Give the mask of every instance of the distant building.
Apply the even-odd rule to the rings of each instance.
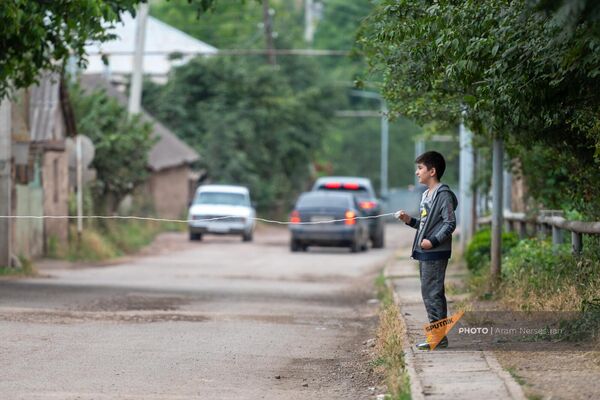
[[[172,67],[183,64],[190,60],[194,55],[189,53],[215,54],[219,51],[214,47],[192,37],[183,32],[148,15],[146,26],[145,53],[143,64],[143,73],[163,81]],[[137,21],[127,12],[122,17],[122,22],[117,24],[107,32],[117,35],[117,39],[108,42],[91,44],[86,47],[89,63],[83,74],[102,74],[116,80],[120,76],[127,76],[132,73]],[[169,54],[184,53],[180,59],[170,60]],[[108,66],[103,63],[103,54],[108,62]]]
[[[181,217],[185,212],[194,192],[198,175],[192,171],[192,164],[200,159],[198,153],[182,141],[166,127],[142,110],[141,119],[153,123],[153,135],[159,139],[149,153],[148,162],[148,167],[151,172],[151,176],[146,188],[152,200],[157,216],[164,218],[174,218]],[[98,89],[104,90],[108,95],[118,100],[123,107],[127,108],[127,97],[101,75],[83,75],[79,81],[84,90],[91,91]]]
[[[180,140],[166,127],[143,111],[141,117],[154,125],[154,135],[160,139],[150,152],[148,168],[153,172],[146,188],[151,196],[157,215],[161,217],[174,218],[184,215],[199,178],[199,173],[192,172],[191,165],[200,158],[195,151]],[[127,98],[123,90],[133,70],[133,58],[137,25],[137,20],[128,13],[122,15],[122,22],[117,24],[107,32],[117,35],[117,39],[108,42],[91,44],[86,47],[89,63],[83,73],[81,83],[84,88],[103,88],[110,96],[115,97],[126,109],[128,105]],[[171,68],[186,63],[198,53],[209,55],[218,53],[218,49],[148,15],[147,19],[143,67],[143,75],[151,77],[154,81],[165,82]],[[178,59],[171,59],[170,55],[181,53]],[[103,61],[103,57],[109,62],[106,66]]]
[[[55,216],[68,215],[69,187],[68,176],[68,155],[65,144],[69,128],[72,124],[65,110],[67,106],[61,88],[60,75],[52,73],[44,73],[39,79],[39,84],[17,92],[12,100],[11,111],[11,128],[13,163],[12,215]],[[44,254],[53,243],[65,243],[68,238],[68,219],[15,219],[12,225],[13,248],[12,254],[29,258],[35,258]]]

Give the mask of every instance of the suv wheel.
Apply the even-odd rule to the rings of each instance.
[[[243,234],[242,239],[245,242],[249,242],[253,240],[253,232],[251,231]]]

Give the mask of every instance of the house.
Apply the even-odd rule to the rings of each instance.
[[[68,174],[68,154],[66,150],[65,141],[72,125],[67,114],[64,94],[61,90],[61,79],[57,73],[43,73],[39,80],[39,84],[17,92],[12,100],[11,109],[11,133],[13,161],[13,181],[11,199],[12,215],[51,216],[68,216],[69,189]],[[68,219],[15,219],[12,225],[12,254],[29,258],[35,258],[44,254],[52,244],[67,241],[68,235]]]
[[[145,54],[143,58],[143,68],[144,74],[149,75],[157,80],[165,80],[168,73],[172,67],[186,63],[196,54],[214,55],[219,51],[214,47],[192,37],[183,32],[149,15],[146,24],[145,47]],[[132,72],[133,66],[132,59],[135,47],[137,20],[128,13],[122,14],[122,21],[107,32],[118,36],[115,40],[99,43],[93,43],[85,47],[88,55],[88,64],[83,74],[101,74],[111,77],[114,81],[118,77],[129,76]],[[176,59],[172,59],[171,55],[178,53],[182,56]],[[103,63],[103,58],[108,61],[107,65]]]
[[[199,160],[198,153],[182,141],[171,131],[144,111],[142,111],[141,116],[142,120],[149,122],[153,125],[153,134],[158,140],[151,150],[148,157],[148,167],[151,172],[151,176],[145,189],[151,197],[154,208],[158,217],[165,218],[177,218],[183,216],[187,208],[188,204],[194,193],[198,174],[192,171],[192,164]],[[80,83],[83,89],[90,92],[100,89],[105,91],[108,95],[116,99],[126,109],[128,100],[125,94],[119,90],[101,75],[86,74],[80,77]]]

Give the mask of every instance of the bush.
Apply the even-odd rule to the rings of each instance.
[[[99,224],[87,224],[84,229],[80,238],[78,238],[75,224],[70,226],[70,238],[66,258],[71,261],[102,261],[138,251],[143,247],[151,243],[160,232],[182,230],[182,224],[152,221],[122,220],[106,220]]]
[[[479,273],[487,266],[489,266],[491,254],[491,229],[487,228],[477,232],[473,237],[468,246],[465,255],[468,269],[473,273]],[[502,235],[502,255],[506,254],[511,249],[519,243],[519,238],[515,233],[509,232],[504,232]]]
[[[570,253],[569,245],[562,245],[554,249],[550,241],[536,239],[528,239],[520,242],[507,254],[503,261],[503,272],[502,296],[505,303],[512,304],[514,309],[558,311],[586,311],[592,305],[597,304],[600,300],[600,246],[590,241],[581,256],[574,256]]]

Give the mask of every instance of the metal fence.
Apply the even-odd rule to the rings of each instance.
[[[596,235],[600,234],[600,221],[589,222],[579,221],[569,221],[564,218],[562,211],[550,210],[542,210],[538,216],[528,216],[523,213],[504,212],[505,229],[509,232],[517,232],[521,239],[531,236],[539,236],[544,238],[551,234],[553,245],[556,247],[564,242],[564,231],[570,232],[572,249],[573,254],[580,255],[583,248],[583,242],[582,238],[583,234]],[[477,221],[478,225],[484,225],[491,224],[491,216],[479,218]]]

